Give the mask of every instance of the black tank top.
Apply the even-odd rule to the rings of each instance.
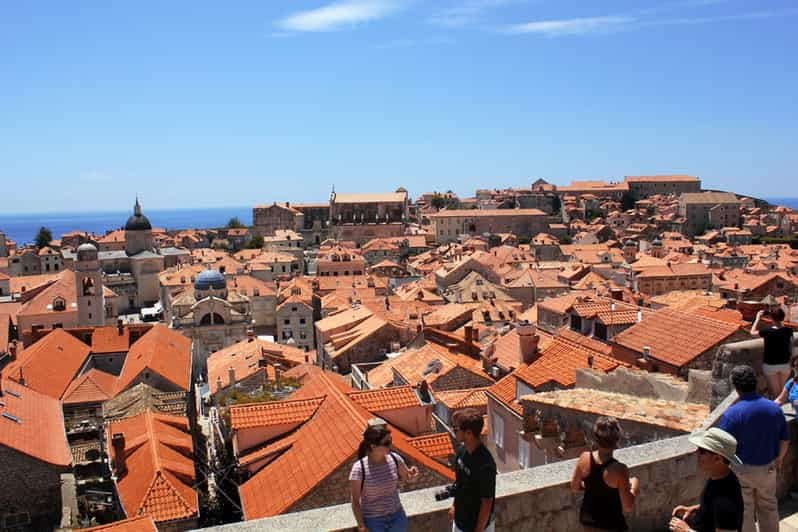
[[[585,491],[580,514],[580,521],[583,525],[609,531],[624,531],[629,530],[623,514],[621,501],[618,489],[608,486],[603,477],[603,471],[617,460],[613,458],[602,464],[596,462],[591,451],[590,456],[590,475],[584,479]]]

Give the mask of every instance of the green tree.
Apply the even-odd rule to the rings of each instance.
[[[623,211],[629,210],[635,207],[636,199],[630,192],[627,191],[622,194],[621,200],[621,206]]]
[[[46,227],[42,226],[38,231],[35,241],[37,246],[41,248],[49,245],[52,240],[52,233],[50,229]]]
[[[229,228],[243,228],[244,224],[242,223],[238,217],[233,217],[229,219],[229,220],[226,227]]]
[[[440,209],[444,207],[446,202],[443,196],[437,193],[435,193],[432,198],[431,201],[431,205],[437,209]]]
[[[262,236],[256,235],[249,240],[245,245],[245,249],[259,249],[263,247],[264,241]]]

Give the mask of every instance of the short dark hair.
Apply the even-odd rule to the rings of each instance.
[[[780,307],[778,307],[771,312],[771,318],[775,321],[782,322],[785,318],[785,314],[784,310]]]
[[[453,421],[461,430],[471,432],[475,437],[480,437],[484,426],[484,418],[476,409],[468,408],[457,412],[453,415]]]
[[[617,447],[621,437],[621,431],[620,426],[616,418],[608,416],[602,416],[597,419],[593,427],[593,435],[595,442],[599,447],[607,449],[613,449]]]
[[[740,393],[746,393],[755,392],[757,388],[757,379],[755,371],[752,367],[745,365],[740,365],[733,368],[731,372],[730,379],[736,390]]]

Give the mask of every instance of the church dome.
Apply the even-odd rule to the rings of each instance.
[[[217,270],[208,269],[201,272],[196,278],[194,286],[195,290],[207,290],[211,289],[218,290],[222,290],[226,288],[226,281],[224,275]]]
[[[77,249],[78,252],[97,252],[97,248],[92,244],[88,242],[81,244]]]
[[[142,214],[141,207],[137,197],[134,207],[134,214],[128,218],[125,228],[126,231],[132,231],[151,230],[152,228],[150,222],[146,216]]]

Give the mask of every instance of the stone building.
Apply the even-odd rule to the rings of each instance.
[[[401,188],[393,193],[341,194],[333,191],[330,197],[330,236],[340,241],[354,241],[358,244],[362,244],[374,238],[398,237],[402,235],[408,219],[408,201],[407,192]]]
[[[170,326],[193,340],[194,344],[193,348],[198,369],[204,369],[204,362],[209,354],[246,338],[248,329],[252,327],[252,312],[249,298],[229,289],[225,276],[217,270],[208,269],[203,271],[197,276],[192,290],[187,290],[173,299],[171,304],[172,318]]]
[[[455,241],[463,234],[478,235],[485,233],[510,233],[529,236],[548,231],[548,216],[543,212],[536,209],[502,209],[480,210],[443,210],[429,215],[432,233],[439,244]]]
[[[339,245],[333,248],[320,251],[316,260],[316,274],[321,277],[330,276],[360,276],[366,274],[366,262],[362,254],[357,250],[344,248]]]
[[[700,193],[684,193],[680,195],[678,200],[679,216],[685,219],[682,232],[690,237],[702,233],[709,228],[736,227],[740,226],[740,203],[735,194],[727,192],[702,192]]]
[[[697,193],[701,191],[701,180],[696,177],[685,175],[663,175],[659,176],[629,176],[625,177],[625,181],[628,185],[629,191],[635,198],[642,199],[656,194],[665,195],[674,195],[678,196],[683,193]]]
[[[309,282],[303,278],[295,278],[279,288],[277,300],[276,314],[277,342],[295,346],[306,351],[314,350],[315,342],[313,322],[320,314],[320,303],[315,295]]]
[[[3,472],[3,481],[0,485],[0,523],[4,530],[36,531],[51,530],[60,523],[62,502],[62,476],[71,472],[72,458],[65,434],[60,401],[9,380],[2,380],[0,391],[0,468]]]
[[[639,272],[634,278],[636,285],[637,291],[651,296],[655,296],[678,290],[698,290],[709,291],[712,287],[712,273],[707,267],[700,263],[675,263],[662,266],[656,266],[648,267]]]
[[[305,245],[317,245],[327,238],[327,233],[330,217],[330,203],[308,204],[292,204],[288,202],[282,203],[275,202],[271,205],[258,205],[253,208],[253,229],[255,234],[265,237],[273,237],[280,231],[292,231],[300,234]]]

